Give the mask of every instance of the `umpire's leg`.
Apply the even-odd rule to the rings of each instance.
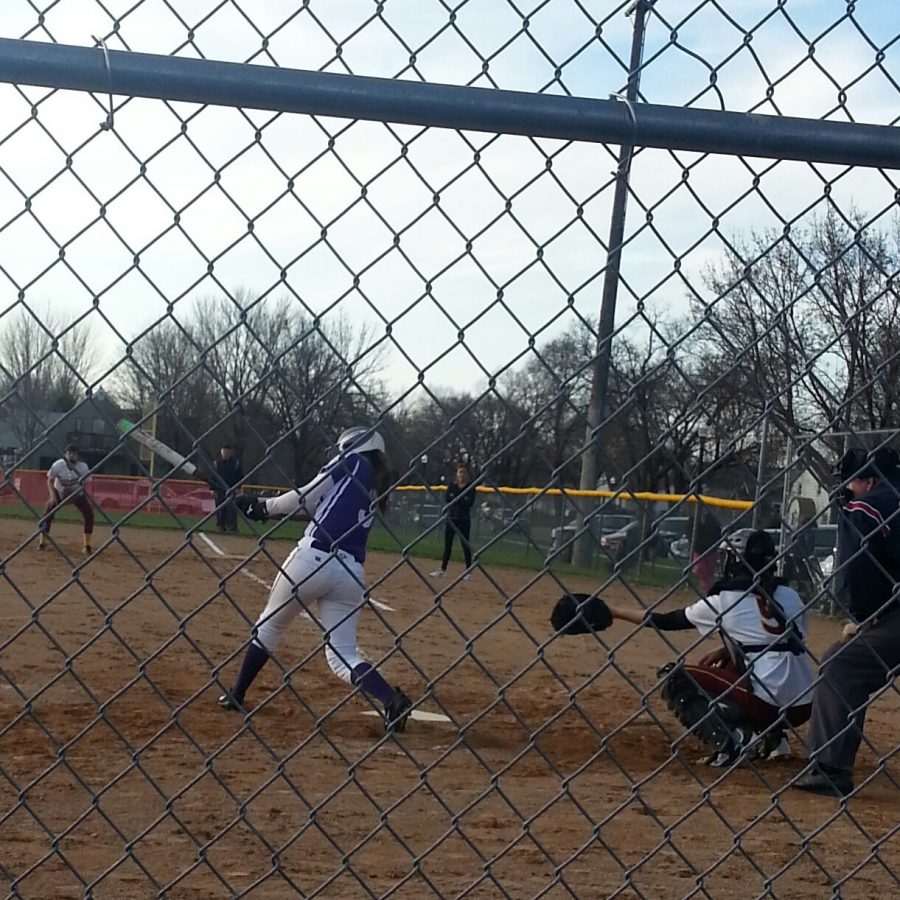
[[[214,495],[216,506],[216,522],[217,530],[222,531],[226,531],[225,508],[225,503],[227,498],[227,494],[217,490]]]
[[[810,759],[838,770],[851,770],[861,742],[867,702],[872,693],[883,687],[895,677],[900,663],[900,611],[896,611],[876,624],[865,627],[856,637],[838,643],[829,648],[824,655],[820,673],[821,679],[815,687],[811,720],[807,742]]]
[[[470,539],[471,519],[466,519],[457,523],[466,569],[471,568],[472,562],[472,552],[469,537]]]
[[[235,502],[232,489],[228,493],[223,507],[222,516],[223,525],[225,530],[231,532],[238,532],[238,527],[237,506]]]
[[[453,520],[448,518],[445,525],[444,540],[444,548],[441,565],[441,570],[446,570],[450,559],[454,537],[456,530]]]

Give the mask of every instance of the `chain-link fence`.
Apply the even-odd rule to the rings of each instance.
[[[900,10],[887,0],[861,2],[508,0],[265,3],[260,0],[6,0],[0,32],[0,522],[0,872],[8,897],[874,896],[898,890],[898,626],[892,595],[900,566],[889,448],[896,443],[900,320],[896,112]]]

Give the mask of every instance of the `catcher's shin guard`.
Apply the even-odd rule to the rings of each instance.
[[[679,664],[669,663],[657,672],[659,678],[664,679],[661,694],[669,709],[688,732],[694,735],[718,754],[725,752],[730,756],[734,755],[749,742],[748,738],[753,733],[745,723],[743,712],[738,704],[729,698],[710,700]]]

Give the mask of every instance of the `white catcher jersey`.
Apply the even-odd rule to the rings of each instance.
[[[84,462],[79,460],[73,466],[65,459],[59,459],[48,469],[48,478],[62,499],[72,496],[79,488],[79,482],[89,476],[89,466]]]
[[[740,591],[725,591],[703,599],[685,609],[686,618],[705,636],[719,627],[736,643],[744,645],[771,644],[782,631],[778,621],[766,617],[764,602],[751,593]],[[770,651],[759,653],[747,653],[754,693],[762,700],[782,708],[811,702],[812,669],[808,654],[796,655],[788,651]],[[808,633],[808,619],[802,599],[792,588],[780,584],[773,597],[781,607],[787,620],[793,621],[804,639]]]

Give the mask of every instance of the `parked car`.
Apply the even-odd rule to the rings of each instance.
[[[688,516],[661,516],[654,521],[651,526],[651,534],[655,537],[654,549],[658,556],[665,556],[671,554],[672,544],[685,538],[689,520]]]
[[[599,533],[600,536],[620,530],[636,520],[633,516],[622,514],[609,514],[602,516],[598,516],[591,520],[590,527],[593,533]],[[574,537],[577,532],[577,525],[573,523],[553,528],[551,532],[551,540],[553,549],[557,549],[564,543]]]
[[[822,583],[833,575],[837,552],[837,525],[831,524],[817,526],[815,534],[815,556],[818,562]],[[819,589],[822,586],[820,582]]]
[[[600,545],[613,563],[619,563],[629,555],[639,544],[641,537],[641,530],[640,521],[633,520],[624,527],[616,531],[608,533],[601,538]]]
[[[837,539],[837,525],[831,524],[820,524],[816,527],[815,534],[815,554],[818,559],[823,560],[833,555],[836,551]]]
[[[690,557],[690,541],[688,537],[684,536],[672,542],[669,546],[669,554],[675,559],[682,562],[688,561]]]
[[[602,542],[603,536],[620,530],[637,521],[634,517],[626,514],[610,513],[591,519],[589,526],[592,534],[600,537]],[[574,523],[556,527],[551,530],[551,542],[550,551],[552,555],[562,551],[563,561],[571,562],[573,542],[563,549],[564,544],[571,542],[579,530]]]
[[[674,541],[669,546],[669,554],[675,559],[683,563],[690,561],[690,551],[691,539],[687,534],[683,533],[681,537]],[[719,548],[720,552],[728,546],[728,539],[745,531],[749,534],[753,529],[744,528],[735,530],[732,525],[728,525],[723,529],[723,533]],[[685,530],[687,527],[687,520],[685,520]],[[776,545],[779,539],[776,535]],[[775,532],[777,536],[777,528]]]

